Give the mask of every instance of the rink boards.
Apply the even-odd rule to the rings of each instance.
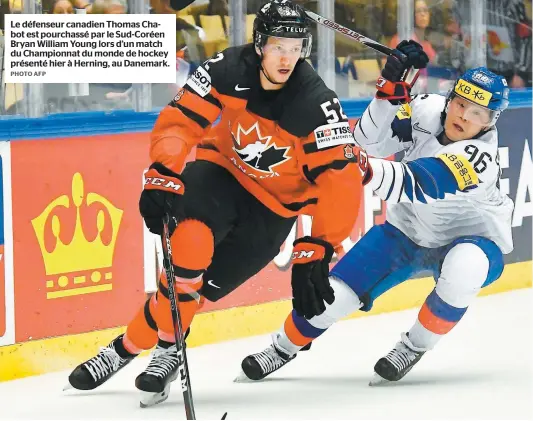
[[[17,132],[0,143],[1,204],[0,285],[0,381],[58,370],[73,366],[91,355],[121,331],[145,299],[145,293],[154,290],[159,262],[158,239],[146,231],[138,212],[138,200],[142,185],[142,175],[148,164],[148,132],[153,116],[145,115],[137,119],[137,126],[117,115],[81,122],[81,116],[73,116],[65,122],[48,121],[29,122]],[[228,297],[216,303],[207,303],[195,320],[188,344],[194,346],[247,336],[267,333],[279,327],[291,308],[289,260],[294,239],[310,232],[310,219],[304,216],[299,219],[278,255],[265,269]],[[532,220],[533,166],[531,154],[531,104],[505,112],[498,124],[500,139],[501,188],[516,202],[513,218],[514,251],[506,257],[507,265],[502,278],[481,293],[488,294],[532,286]],[[420,278],[408,282],[378,299],[371,313],[358,313],[357,317],[420,306],[435,284],[431,278]],[[346,251],[371,227],[384,221],[386,213],[385,204],[366,190],[351,236],[342,243]]]

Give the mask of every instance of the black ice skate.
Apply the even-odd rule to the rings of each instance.
[[[164,401],[168,398],[170,390],[170,383],[176,379],[178,375],[179,362],[176,345],[165,342],[160,340],[156,348],[152,353],[152,358],[146,369],[136,378],[135,385],[141,392],[141,397],[140,406],[143,408],[155,405]]]
[[[117,353],[117,347],[123,356],[127,354],[122,344],[122,334],[116,338],[106,347],[102,347],[96,356],[81,364],[75,368],[69,377],[69,383],[63,390],[74,388],[80,390],[91,390],[96,388],[104,383],[110,378],[134,359],[136,355],[130,355],[124,358]]]
[[[291,356],[288,351],[282,348],[278,343],[276,334],[272,336],[273,343],[263,351],[246,357],[241,363],[242,373],[234,381],[239,382],[250,380],[256,381],[261,380],[275,371],[276,371],[296,357],[296,353]]]
[[[418,348],[413,345],[409,339],[408,334],[403,333],[401,339],[387,355],[378,360],[374,367],[375,374],[369,384],[373,386],[384,383],[388,381],[397,381],[401,379],[409,372],[425,353],[426,349]]]

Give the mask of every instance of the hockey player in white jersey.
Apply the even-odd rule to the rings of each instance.
[[[446,97],[432,94],[409,97],[410,86],[400,81],[400,76],[416,59],[416,51],[423,55],[422,48],[412,41],[404,41],[396,48],[408,56],[407,61],[395,56],[389,57],[377,85],[377,94],[357,123],[354,132],[355,139],[371,156],[384,158],[399,152],[405,152],[401,163],[370,157],[368,166],[363,165],[364,181],[388,204],[386,222],[369,230],[330,271],[329,281],[336,298],[332,304],[325,303],[311,283],[304,294],[293,281],[293,310],[278,333],[273,334],[273,344],[263,351],[246,357],[242,363],[243,374],[239,379],[260,380],[279,368],[295,357],[297,352],[323,333],[337,320],[357,310],[370,311],[376,298],[422,271],[432,270],[436,285],[425,301],[414,324],[387,355],[377,361],[371,385],[387,381],[398,381],[406,375],[427,351],[432,349],[461,319],[480,290],[500,277],[504,267],[503,256],[513,250],[511,223],[513,203],[499,188],[498,134],[495,124],[501,112],[507,108],[509,91],[505,79],[483,68],[470,69],[458,79]],[[296,252],[292,258],[299,258],[302,253]]]

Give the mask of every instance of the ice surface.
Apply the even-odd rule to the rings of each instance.
[[[323,335],[308,352],[302,352],[295,360],[262,382],[238,384],[232,381],[239,371],[242,358],[267,346],[271,338],[263,336],[189,349],[188,354],[197,419],[218,419],[228,410],[228,420],[245,419],[477,419],[533,419],[533,389],[532,350],[533,317],[531,288],[479,298],[473,303],[463,319],[432,351],[427,353],[413,370],[400,382],[378,387],[368,387],[374,363],[394,346],[402,331],[408,330],[416,318],[417,309],[340,322]],[[121,419],[138,420],[185,419],[181,392],[175,383],[168,400],[156,407],[141,409],[134,379],[148,362],[148,358],[139,358],[97,390],[86,392],[76,391],[62,392],[69,372],[55,373],[8,382],[0,383],[1,419]]]

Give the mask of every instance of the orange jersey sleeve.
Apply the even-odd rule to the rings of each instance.
[[[219,116],[223,108],[220,96],[215,87],[216,81],[208,62],[199,67],[195,71],[188,79],[185,86],[179,90],[176,96],[161,112],[157,119],[151,135],[150,157],[153,162],[160,162],[177,173],[181,172],[186,157],[194,146],[198,144],[208,132],[212,124]]]
[[[318,201],[313,211],[312,236],[326,240],[337,249],[343,240],[348,238],[355,224],[363,191],[361,172],[355,162],[353,147],[348,143],[317,149],[315,136],[311,135],[303,145],[305,156],[305,163],[304,170],[307,176],[318,188]]]
[[[361,173],[356,163],[355,144],[348,121],[337,98],[328,95],[319,107],[314,106],[312,110],[308,110],[308,114],[312,116],[314,111],[322,109],[325,116],[320,118],[320,112],[314,115],[314,119],[318,124],[313,131],[303,138],[301,144],[301,162],[304,175],[316,188],[318,200],[313,210],[312,236],[328,241],[337,250],[342,241],[349,237],[356,221],[363,190]]]
[[[352,230],[356,222],[361,199],[363,195],[363,189],[360,172],[356,165],[350,165],[341,170],[335,170],[324,172],[317,180],[320,190],[319,200],[313,215],[312,236],[320,238],[332,244],[337,251],[342,241],[349,237]]]
[[[299,138],[299,155],[298,159],[302,174],[311,185],[310,189],[317,201],[308,212],[313,218],[311,235],[329,242],[337,250],[344,239],[348,238],[356,222],[363,190],[361,173],[356,162],[355,143],[347,117],[342,109],[340,101],[334,92],[327,88],[319,78],[306,86],[307,95],[302,94],[299,98],[299,106],[291,106],[289,131]]]

